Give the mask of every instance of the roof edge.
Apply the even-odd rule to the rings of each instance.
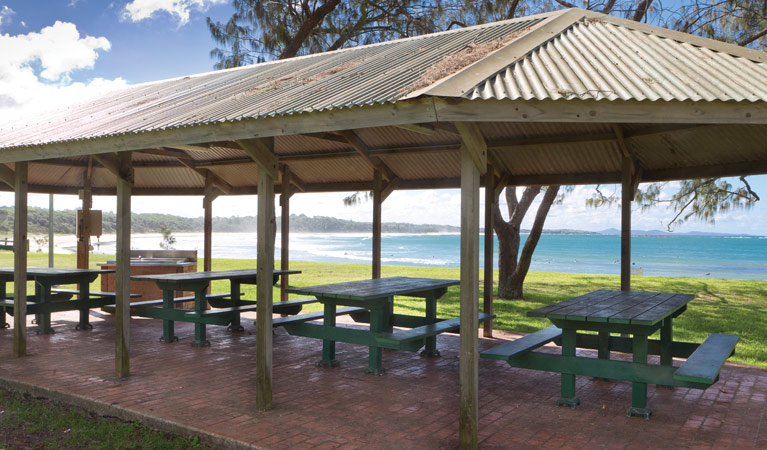
[[[403,98],[412,98],[421,95],[448,97],[461,97],[479,82],[486,79],[505,67],[524,57],[531,51],[565,31],[584,16],[584,10],[572,8],[546,14],[549,18],[534,26],[533,30],[510,42],[505,46],[489,54],[485,57],[428,87],[413,92]]]

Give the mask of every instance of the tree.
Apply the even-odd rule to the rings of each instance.
[[[173,250],[176,242],[176,238],[172,234],[172,228],[162,225],[161,224],[160,229],[162,236],[162,240],[160,244],[160,247],[165,250]]]
[[[731,210],[750,209],[760,198],[757,193],[753,191],[746,177],[742,176],[738,178],[742,186],[735,187],[727,179],[713,178],[686,180],[682,181],[678,190],[670,195],[664,192],[670,183],[652,183],[638,190],[634,199],[643,210],[665,204],[673,211],[673,217],[666,223],[667,231],[672,232],[675,227],[693,218],[709,223],[714,223],[717,215]],[[587,206],[599,207],[618,203],[620,195],[615,191],[606,196],[597,185],[596,193],[587,202]]]
[[[431,2],[408,0],[383,0],[379,2],[360,0],[271,0],[234,0],[235,14],[225,24],[208,21],[211,34],[219,47],[211,51],[218,68],[227,68],[262,61],[331,50],[489,22],[577,6],[565,0],[439,0]],[[681,0],[668,9],[653,0],[588,0],[583,3],[584,8],[726,41],[762,48],[767,41],[767,3],[754,0],[726,0],[722,2],[703,2],[699,0]],[[560,197],[561,186],[527,187],[518,200],[515,185],[506,189],[509,220],[502,219],[500,207],[496,206],[494,225],[499,241],[499,298],[522,298],[524,280],[550,208]],[[741,178],[746,187],[733,190],[726,181],[716,179],[692,180],[683,183],[679,191],[668,199],[661,197],[662,185],[650,185],[638,194],[644,208],[664,203],[671,205],[676,214],[669,224],[679,223],[691,217],[712,221],[716,214],[731,208],[748,207],[759,198],[750,188],[745,178]],[[544,194],[525,245],[519,254],[521,224],[532,203],[542,191]],[[616,201],[598,192],[590,205],[598,206]],[[343,200],[347,204],[356,204],[362,199],[357,192]]]

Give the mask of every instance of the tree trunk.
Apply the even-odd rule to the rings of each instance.
[[[526,187],[521,198],[517,199],[515,187],[506,187],[506,197],[509,215],[509,222],[505,221],[501,215],[498,201],[495,202],[494,226],[499,242],[499,264],[498,297],[506,299],[520,298],[516,294],[512,281],[517,268],[520,240],[520,233],[522,221],[532,203],[541,190],[540,186]]]
[[[497,228],[495,231],[498,237],[499,245],[499,252],[498,256],[499,262],[498,297],[506,299],[517,298],[512,296],[513,292],[512,287],[513,277],[516,270],[518,251],[519,253],[520,236],[519,229],[515,229],[507,223],[505,226]]]
[[[551,206],[557,197],[560,186],[556,185],[548,187],[540,205],[537,211],[533,226],[521,252],[518,263],[515,264],[515,269],[511,277],[507,291],[511,298],[523,298],[523,287],[531,262],[532,257],[540,237],[546,218]],[[519,236],[517,233],[517,243],[519,243]]]

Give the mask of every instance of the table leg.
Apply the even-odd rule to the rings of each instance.
[[[556,403],[559,406],[568,406],[574,409],[580,404],[580,399],[575,396],[575,382],[576,378],[574,374],[561,373],[561,396]],[[576,329],[562,328],[562,356],[576,356]]]
[[[174,321],[165,319],[163,321],[163,335],[160,340],[167,343],[178,341],[178,337],[174,334]],[[171,311],[174,307],[174,291],[171,289],[163,289],[163,308]]]
[[[326,367],[330,368],[339,366],[340,364],[335,358],[335,341],[324,339],[323,340],[322,360],[318,361],[318,366]],[[328,327],[335,327],[336,323],[336,307],[335,303],[326,301],[324,304],[324,309],[323,324]]]
[[[426,298],[425,312],[427,323],[436,323],[436,296],[431,292]],[[436,342],[437,338],[436,335],[425,338],[425,348],[420,355],[424,357],[439,357],[440,353],[436,347]]]
[[[190,346],[201,347],[210,346],[210,342],[206,339],[206,324],[200,323],[195,323],[195,337]],[[195,311],[200,312],[205,310],[207,298],[206,297],[207,285],[201,289],[194,291],[195,295]]]
[[[233,306],[240,306],[240,301],[241,285],[239,281],[234,280],[230,280],[230,289],[231,297],[233,301]],[[235,332],[243,332],[244,328],[241,324],[241,318],[239,312],[235,312],[231,322],[227,330]]]
[[[3,307],[0,319],[2,319],[0,322],[0,328],[10,328],[10,324],[7,321],[6,309],[7,308]],[[0,280],[0,299],[5,300],[7,295],[6,282]]]
[[[672,319],[669,317],[663,320],[660,332],[660,345],[661,349],[660,362],[661,366],[671,366],[673,358],[673,350],[672,346],[673,340],[672,323]]]
[[[51,286],[36,281],[36,291],[38,295],[38,300],[40,304],[40,312],[38,315],[38,327],[37,334],[40,335],[52,334],[54,332],[51,326],[51,315],[50,311],[46,311],[45,306],[50,300],[51,290]]]
[[[76,326],[75,330],[88,330],[93,328],[92,324],[89,323],[89,312],[88,301],[90,298],[89,285],[90,283],[86,281],[83,281],[78,284],[79,286],[79,299],[83,304],[79,310],[79,322]]]
[[[383,305],[377,305],[371,308],[370,313],[370,332],[374,335],[378,333],[391,328],[390,314],[388,314],[390,301]],[[382,358],[383,348],[372,346],[369,349],[369,365],[365,372],[380,376],[385,373],[385,369],[382,365]]]
[[[627,414],[629,417],[634,416],[641,416],[648,420],[652,412],[647,406],[647,383],[632,382],[632,406],[628,409]],[[647,364],[648,354],[648,336],[634,334],[633,339],[633,363]]]

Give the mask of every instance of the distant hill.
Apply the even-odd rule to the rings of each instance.
[[[131,228],[134,233],[159,233],[162,226],[167,227],[175,233],[203,232],[203,217],[188,218],[165,214],[135,214],[131,215]],[[310,217],[302,215],[290,215],[290,229],[295,232],[371,232],[372,222],[358,222],[322,216]],[[213,232],[256,232],[256,216],[237,217],[213,217]],[[389,233],[419,233],[460,232],[460,227],[432,224],[422,225],[403,223],[382,223],[382,231]],[[30,234],[44,234],[48,232],[49,217],[48,210],[44,208],[30,207],[28,211],[28,228]],[[76,211],[72,210],[54,211],[54,232],[58,234],[74,234]],[[13,207],[0,207],[0,232],[9,235],[13,233]],[[116,229],[116,218],[114,213],[104,212],[102,216],[102,229],[104,234],[114,233]],[[277,223],[279,228],[282,219],[278,216]]]
[[[757,237],[756,235],[732,233],[706,232],[699,231],[677,232],[669,232],[661,230],[632,230],[632,235],[635,236],[710,236],[733,237]],[[607,235],[620,235],[621,231],[614,228],[609,228],[599,232],[598,234]]]

